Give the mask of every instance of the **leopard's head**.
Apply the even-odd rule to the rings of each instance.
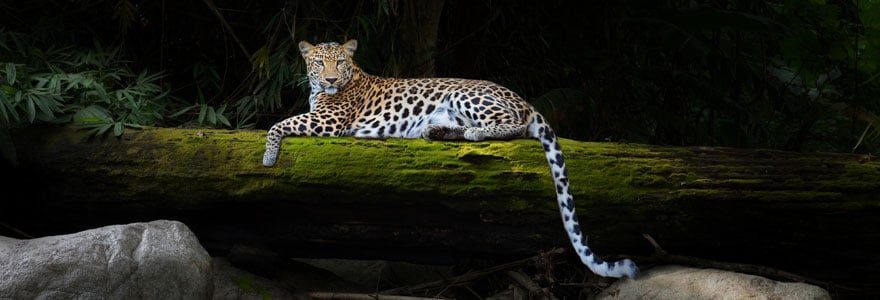
[[[341,45],[337,43],[322,43],[317,45],[313,45],[305,41],[301,41],[298,46],[307,66],[307,74],[309,79],[310,85],[313,90],[322,91],[331,95],[336,93],[351,81],[355,68],[353,60],[353,56],[357,46],[357,40],[350,40]]]

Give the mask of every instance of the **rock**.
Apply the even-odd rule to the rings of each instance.
[[[60,299],[208,299],[212,293],[211,260],[194,235],[185,225],[179,222],[162,220],[152,222],[109,226],[67,235],[54,236],[25,240],[0,237],[0,299],[30,299],[37,298]]]
[[[294,294],[280,287],[275,283],[270,280],[236,268],[230,264],[228,260],[224,258],[213,258],[213,280],[214,286],[213,299],[251,299],[255,300],[268,299],[309,299],[306,293]]]
[[[598,295],[596,299],[831,299],[829,293],[823,288],[803,283],[790,283],[780,282],[757,276],[714,269],[701,269],[678,266],[663,266],[648,270],[635,280],[625,279],[617,281]]]

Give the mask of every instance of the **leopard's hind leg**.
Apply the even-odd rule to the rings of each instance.
[[[452,125],[442,125],[432,124],[427,126],[422,133],[422,137],[427,140],[460,140],[479,141],[488,139],[493,140],[507,140],[525,137],[527,126],[518,124],[498,124],[481,127],[471,127]]]

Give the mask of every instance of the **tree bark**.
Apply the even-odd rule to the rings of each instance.
[[[285,138],[277,165],[268,169],[260,164],[266,135],[262,132],[185,129],[128,130],[122,138],[85,138],[83,133],[67,128],[42,128],[15,131],[13,137],[20,164],[6,184],[0,221],[34,236],[64,233],[109,224],[159,219],[179,219],[191,227],[210,252],[221,253],[237,243],[267,247],[284,255],[399,259],[427,262],[446,262],[469,256],[515,258],[567,244],[558,213],[552,181],[539,143],[532,140],[477,142],[429,142],[421,140],[360,140],[349,138]],[[597,254],[649,254],[653,249],[640,235],[648,232],[672,253],[736,262],[762,264],[823,279],[834,276],[877,282],[880,259],[875,254],[880,242],[880,163],[870,156],[701,147],[669,147],[631,144],[578,142],[562,139],[578,214]]]
[[[401,68],[395,71],[395,76],[416,77],[435,77],[435,58],[440,20],[445,0],[423,0],[421,1],[406,1],[400,2],[401,8],[400,21],[401,39],[404,43],[403,46],[407,49],[411,48],[412,54],[403,56],[411,59],[405,64],[401,64]]]

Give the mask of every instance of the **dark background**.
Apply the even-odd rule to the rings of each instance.
[[[514,90],[540,110],[563,137],[581,140],[643,143],[680,146],[696,145],[860,153],[868,160],[880,147],[880,0],[672,1],[631,0],[609,1],[467,1],[461,0],[377,1],[104,0],[22,1],[0,1],[0,155],[0,169],[15,157],[8,129],[59,123],[80,125],[94,134],[118,135],[141,126],[208,127],[239,129],[265,129],[278,120],[305,111],[308,91],[296,42],[360,41],[355,59],[369,74],[399,77],[460,77],[492,80]],[[12,198],[20,208],[32,205],[32,192],[47,188],[42,180],[18,185],[19,195]],[[864,273],[831,274],[845,279],[874,273],[870,265],[834,260]],[[873,211],[867,210],[853,218],[852,228],[871,222]],[[779,256],[758,252],[753,261],[775,263]],[[872,254],[870,249],[842,249],[838,251]],[[822,257],[803,265],[829,263]],[[848,222],[828,231],[846,231]],[[816,233],[804,231],[791,234],[808,237]]]
[[[80,1],[6,1],[0,4],[0,62],[14,64],[18,80],[10,84],[8,68],[0,68],[0,123],[9,128],[44,122],[76,122],[99,133],[117,133],[139,125],[267,128],[272,122],[302,111],[307,95],[302,65],[295,44],[300,40],[323,42],[359,39],[356,61],[369,73],[387,76],[414,77],[438,76],[489,79],[511,88],[548,115],[561,136],[582,140],[635,142],[668,145],[705,145],[772,148],[800,151],[876,152],[880,139],[876,113],[880,108],[880,4],[876,1],[789,0],[785,1],[440,1],[257,1],[86,0]],[[139,81],[140,72],[156,75]],[[39,87],[39,77],[49,83]],[[230,26],[227,30],[216,13]]]

